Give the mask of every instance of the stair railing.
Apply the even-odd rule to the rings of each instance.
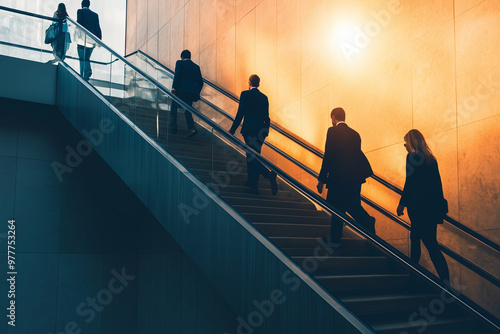
[[[473,230],[450,217],[447,215],[443,218],[446,222],[487,246],[500,253],[500,245]],[[296,135],[290,132],[273,122],[271,122],[271,128],[313,154],[322,159],[324,156],[322,152]],[[311,175],[316,178],[318,177],[318,173],[291,157],[268,142],[264,142],[267,146],[285,156],[288,160],[296,162],[300,167]],[[387,188],[400,195],[402,194],[402,190],[376,174],[375,174],[370,177]],[[135,54],[139,54],[163,69],[173,75],[173,71],[162,64],[142,51],[140,49],[125,56],[126,58]],[[205,83],[235,102],[239,104],[239,99],[234,95],[218,86],[210,81],[204,78],[204,83]],[[202,98],[203,101],[232,121],[234,120],[234,117],[216,106],[207,100]],[[409,225],[405,224],[406,228]]]

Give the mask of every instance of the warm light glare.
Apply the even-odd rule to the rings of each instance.
[[[332,28],[332,47],[334,54],[341,55],[342,59],[348,62],[352,61],[354,56],[359,55],[364,47],[363,40],[359,22],[353,19],[348,19],[344,18],[335,22]]]
[[[336,27],[335,32],[335,38],[336,36],[335,44],[340,45],[343,43],[347,43],[352,44],[354,40],[356,33],[356,27],[352,24],[340,24]]]

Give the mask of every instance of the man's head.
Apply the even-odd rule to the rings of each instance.
[[[249,77],[249,85],[252,87],[259,87],[260,83],[260,79],[258,75],[254,74]]]
[[[334,108],[331,113],[332,123],[334,125],[335,125],[339,122],[345,122],[345,118],[346,116],[345,112],[343,108],[337,107],[339,108]]]
[[[82,0],[81,5],[82,8],[88,7],[87,8],[90,6],[90,0]]]
[[[183,50],[181,53],[181,59],[191,59],[191,52],[188,50]]]

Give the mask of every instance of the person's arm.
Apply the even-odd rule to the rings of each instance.
[[[324,185],[326,184],[328,179],[330,167],[330,160],[332,145],[331,147],[332,138],[332,134],[333,128],[330,128],[327,133],[327,138],[326,138],[324,155],[322,163],[322,165],[318,178],[318,182],[317,187],[318,193],[322,193]]]
[[[245,113],[244,109],[246,108],[246,101],[244,92],[242,92],[240,96],[240,101],[238,109],[237,114],[229,131],[233,135],[240,124],[243,118]]]
[[[198,65],[197,70],[197,81],[198,91],[198,95],[200,94],[203,86],[204,85],[203,78],[202,76],[200,67]]]
[[[81,26],[82,22],[82,18],[81,9],[77,10],[77,24],[78,22]]]
[[[404,210],[407,206],[409,194],[409,176],[411,177],[410,173],[414,171],[413,167],[409,162],[409,155],[407,155],[406,162],[406,173],[405,182],[402,194],[396,211],[398,216],[400,216],[404,214]]]
[[[436,181],[435,179],[437,199],[436,197],[436,199],[439,212],[442,213],[443,217],[448,213],[448,203],[445,198],[444,195],[442,181],[441,179],[438,165],[436,160],[435,165],[435,175]]]
[[[182,62],[178,60],[176,63],[174,72],[174,76],[172,86],[172,93],[176,94],[176,90],[178,87],[180,78],[182,75],[182,64],[179,62]]]
[[[269,110],[269,101],[267,97],[267,96],[264,95],[265,99],[265,117],[264,122],[265,134],[263,134],[267,137],[269,134],[270,123]]]
[[[96,16],[96,28],[95,26],[96,33],[96,37],[100,39],[102,39],[102,33],[101,28],[99,22],[99,18],[97,14]]]

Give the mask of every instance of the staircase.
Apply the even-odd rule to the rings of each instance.
[[[183,139],[186,132],[183,114],[178,115],[179,135],[167,135],[168,113],[171,98],[165,95],[165,101],[148,101],[140,97],[149,95],[138,93],[134,98],[128,99],[108,97],[109,101],[134,122],[137,127],[154,139],[187,168],[193,175],[213,189],[220,198],[235,209],[265,236],[314,278],[301,274],[302,280],[315,280],[378,333],[495,333],[494,329],[477,315],[447,293],[436,288],[419,276],[411,273],[407,267],[349,228],[345,228],[345,235],[341,248],[331,249],[320,238],[329,232],[330,217],[327,213],[317,210],[316,206],[298,191],[280,179],[278,196],[273,196],[265,179],[260,181],[260,195],[248,194],[244,183],[246,179],[246,165],[244,155],[216,134],[198,125],[199,135],[188,140]],[[302,300],[321,299],[316,308],[310,305],[286,305],[288,320],[285,324],[292,323],[299,325],[297,319],[301,314],[296,311],[301,306],[304,313],[315,309],[327,316],[328,321],[319,321],[318,313],[309,314],[307,326],[328,324],[311,333],[330,332],[337,321],[342,326],[352,325],[350,332],[365,332],[370,331],[332,298],[327,302],[323,290],[315,288]],[[71,85],[58,87],[58,96],[61,110],[71,122],[81,130],[83,126],[95,126],[105,113],[100,108],[110,111],[109,106],[95,103],[89,118],[71,103],[82,105],[83,97],[91,97],[102,102],[87,85],[74,80]],[[108,152],[119,149],[123,154],[119,157],[110,156],[116,172],[122,163],[132,160],[128,147],[119,142],[102,150]],[[153,143],[138,134],[130,124],[123,124],[122,130],[129,131],[141,139],[140,145],[151,147]],[[151,96],[164,94],[150,82],[142,78]],[[114,85],[105,80],[106,88],[102,92],[111,94],[111,89],[127,88],[127,83]],[[285,259],[273,248],[273,265],[283,265]],[[10,9],[9,11],[39,18],[52,22],[50,18]],[[263,247],[268,242],[252,235],[251,242]],[[266,275],[275,274],[274,267],[259,273],[265,282]],[[419,283],[418,288],[408,291],[407,285],[410,279]],[[140,150],[135,149],[133,159],[140,162]],[[58,75],[75,78],[66,70],[61,70]],[[251,301],[248,294],[240,294],[247,299],[237,301],[242,304]],[[39,48],[20,46],[31,52],[40,52]],[[147,186],[169,187],[169,184],[152,184],[156,179]],[[81,29],[77,23],[68,18],[75,30]],[[260,260],[254,253],[243,259]],[[125,61],[111,50],[108,50],[118,61]],[[136,72],[130,77],[139,78],[144,76],[131,67]],[[140,189],[149,196],[154,196],[149,189]],[[107,49],[100,41],[94,40],[103,50]],[[224,281],[234,279],[230,275],[222,276]],[[232,285],[238,294],[244,289]],[[232,219],[225,227],[232,229]],[[112,67],[113,62],[99,64]],[[232,162],[231,170],[228,174],[228,162]],[[328,309],[320,307],[328,302]],[[298,329],[297,333],[310,332]],[[94,86],[100,86],[92,78]],[[61,64],[61,69],[70,65]],[[338,304],[332,307],[331,300]],[[249,282],[256,285],[263,282]],[[171,191],[165,191],[169,194],[176,195]],[[153,169],[157,165],[147,165]],[[200,267],[205,264],[199,260]],[[343,324],[339,319],[346,320]]]
[[[177,135],[166,134],[169,111],[165,109],[158,114],[156,109],[148,107],[149,102],[136,99],[132,102],[123,99],[111,98],[114,105],[133,105],[135,123],[144,131],[152,136],[192,173],[211,188],[225,201],[235,209],[280,248],[293,260],[335,296],[378,333],[396,334],[407,333],[457,333],[494,333],[487,325],[478,320],[448,295],[437,290],[416,276],[420,288],[414,291],[408,291],[407,284],[410,278],[409,271],[371,243],[346,227],[341,248],[331,249],[319,238],[328,234],[330,227],[330,215],[316,209],[315,205],[282,180],[278,180],[279,190],[276,196],[272,195],[268,181],[261,177],[259,185],[260,195],[249,194],[244,184],[246,180],[246,161],[242,152],[232,147],[198,124],[198,135],[189,139],[183,139],[187,132],[183,113],[178,114],[179,131]],[[228,173],[228,161],[238,173]],[[157,134],[157,119],[162,119],[160,130]]]

